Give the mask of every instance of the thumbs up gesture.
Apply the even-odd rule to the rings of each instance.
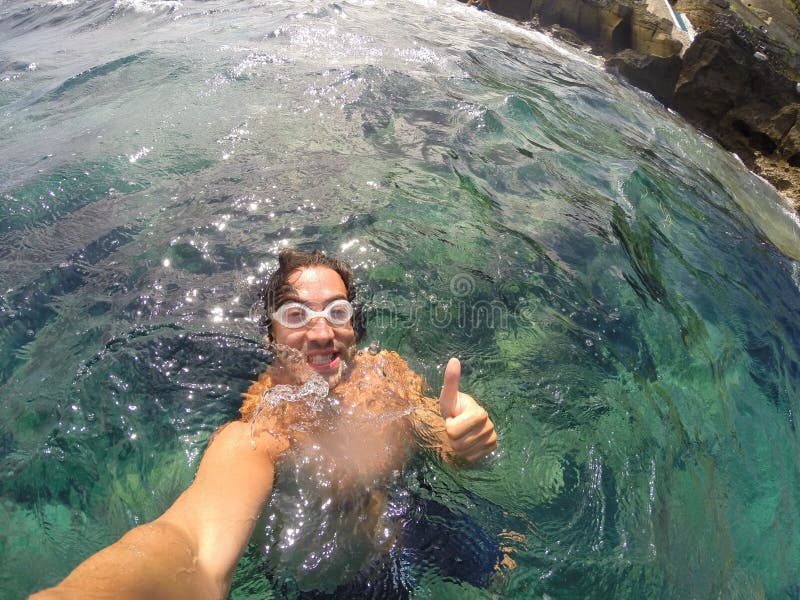
[[[444,382],[440,396],[440,410],[445,422],[445,432],[455,455],[470,463],[474,462],[491,452],[497,447],[497,437],[494,426],[486,411],[469,395],[459,391],[461,372],[461,366],[458,358],[450,358],[445,371]]]

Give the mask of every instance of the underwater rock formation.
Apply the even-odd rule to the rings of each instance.
[[[742,4],[737,0],[681,0],[673,8],[687,16],[697,33],[693,40],[670,20],[659,15],[669,14],[669,9],[657,0],[489,0],[483,4],[494,12],[548,31],[562,40],[580,39],[607,60],[606,67],[675,110],[691,123],[740,157],[747,166],[767,179],[800,211],[800,55],[800,17],[794,4],[784,4],[779,0],[757,0]]]

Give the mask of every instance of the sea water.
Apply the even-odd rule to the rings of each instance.
[[[748,173],[736,159],[645,96],[606,74],[598,60],[518,25],[453,1],[0,0],[0,597],[16,598],[58,581],[84,558],[133,527],[158,516],[188,484],[212,431],[237,415],[240,396],[269,360],[252,306],[282,247],[293,246],[339,254],[356,267],[370,342],[401,353],[437,392],[447,357],[459,356],[465,369],[461,387],[485,404],[499,431],[497,455],[471,469],[455,469],[422,454],[397,479],[396,494],[449,515],[420,515],[420,532],[435,526],[511,559],[485,587],[445,573],[435,545],[419,549],[409,589],[415,597],[604,598],[796,597],[800,590],[800,445],[796,424],[800,383],[800,238],[797,218],[767,184]],[[265,550],[253,543],[237,572],[231,598],[289,594],[259,560]]]

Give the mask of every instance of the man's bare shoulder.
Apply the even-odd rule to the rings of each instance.
[[[242,394],[243,402],[240,411],[241,419],[248,421],[251,419],[262,399],[262,394],[273,386],[271,378],[267,370],[259,375],[258,379],[251,384],[247,391]]]

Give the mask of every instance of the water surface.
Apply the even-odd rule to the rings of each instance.
[[[237,414],[239,395],[266,364],[251,306],[280,249],[288,245],[336,252],[356,265],[368,321],[368,341],[399,352],[438,390],[446,357],[459,355],[465,367],[463,387],[486,404],[501,434],[498,456],[474,470],[454,470],[425,455],[402,473],[396,492],[444,506],[468,539],[497,539],[517,563],[485,589],[443,574],[423,550],[412,584],[415,597],[635,598],[650,597],[795,597],[800,589],[800,444],[796,427],[800,381],[799,224],[770,187],[744,170],[739,162],[646,97],[605,75],[597,60],[489,14],[452,2],[297,1],[7,0],[0,3],[0,517],[0,597],[18,597],[59,580],[81,559],[164,510],[188,483],[212,431]],[[239,568],[231,598],[256,598],[289,593],[265,574],[255,544]]]

